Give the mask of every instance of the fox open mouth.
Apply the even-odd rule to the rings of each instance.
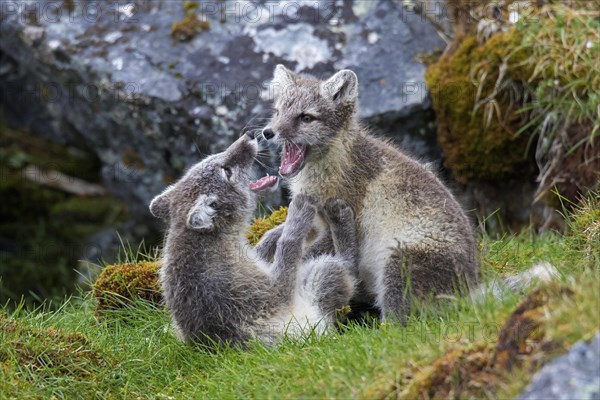
[[[284,146],[282,158],[279,170],[279,174],[285,177],[289,177],[300,171],[303,165],[307,151],[307,146],[303,144],[298,144],[290,142],[286,142]],[[250,184],[250,189],[255,192],[260,192],[267,189],[276,190],[279,180],[277,176],[267,175],[255,181]]]
[[[279,172],[281,175],[286,177],[291,175],[295,173],[301,169],[304,163],[307,147],[305,144],[298,144],[290,142],[286,142],[284,145],[283,153],[280,167]]]

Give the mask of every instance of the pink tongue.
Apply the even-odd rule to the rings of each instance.
[[[276,184],[278,179],[277,176],[266,176],[250,184],[250,189],[253,191],[259,191],[272,187]]]
[[[305,156],[306,146],[289,143],[284,144],[284,153],[279,171],[281,175],[286,176],[291,174],[298,170],[299,167],[301,166]]]

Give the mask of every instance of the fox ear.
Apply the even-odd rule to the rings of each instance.
[[[274,77],[272,81],[273,86],[274,86],[276,91],[280,91],[285,88],[294,84],[296,79],[296,74],[288,69],[282,64],[278,64],[274,71]]]
[[[152,200],[149,207],[151,214],[156,217],[164,220],[168,220],[169,216],[170,199],[170,195],[173,189],[173,186],[170,186]]]
[[[214,226],[214,218],[217,212],[214,206],[216,200],[216,196],[201,195],[188,213],[186,224],[189,228],[197,230],[211,230]]]
[[[355,102],[358,96],[358,79],[355,73],[350,70],[341,70],[329,79],[321,84],[321,95],[326,98],[329,99],[337,104],[351,102]]]

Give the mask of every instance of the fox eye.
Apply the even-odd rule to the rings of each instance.
[[[316,118],[310,115],[306,114],[301,114],[300,117],[301,122],[305,123],[309,123],[315,120]]]
[[[216,201],[212,201],[209,205],[209,207],[210,207],[216,210],[218,207],[218,203]]]
[[[232,175],[232,171],[231,168],[224,166],[223,165],[222,169],[225,174],[228,180],[229,179],[230,179]]]

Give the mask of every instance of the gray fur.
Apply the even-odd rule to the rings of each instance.
[[[167,221],[168,228],[160,273],[160,284],[176,330],[181,338],[187,342],[240,344],[254,337],[271,344],[289,328],[295,317],[311,324],[321,323],[325,330],[335,322],[335,310],[349,303],[354,291],[353,260],[335,256],[326,256],[330,262],[323,263],[323,257],[303,260],[303,246],[317,212],[314,200],[308,196],[297,196],[290,206],[286,224],[264,237],[255,250],[248,245],[245,236],[255,208],[255,195],[249,189],[250,180],[249,173],[257,152],[257,143],[244,135],[224,152],[210,156],[190,169],[180,180],[154,199],[150,206],[152,214]],[[353,229],[345,225],[342,229]],[[347,244],[356,247],[356,243]],[[347,249],[342,249],[345,256]]]
[[[324,82],[311,76],[296,74],[279,65],[275,72],[275,80],[281,87],[276,92],[274,103],[275,113],[267,128],[274,136],[273,140],[281,145],[288,143],[308,147],[303,167],[290,176],[288,183],[294,197],[303,192],[315,197],[321,207],[330,198],[341,198],[355,211],[359,242],[358,273],[364,290],[354,301],[370,301],[381,310],[382,318],[394,317],[403,320],[410,311],[410,298],[453,293],[477,282],[479,278],[479,265],[472,229],[464,212],[453,196],[438,178],[422,164],[406,155],[394,146],[371,135],[358,121],[358,79],[352,71],[343,70]],[[315,118],[302,118],[307,114]]]

